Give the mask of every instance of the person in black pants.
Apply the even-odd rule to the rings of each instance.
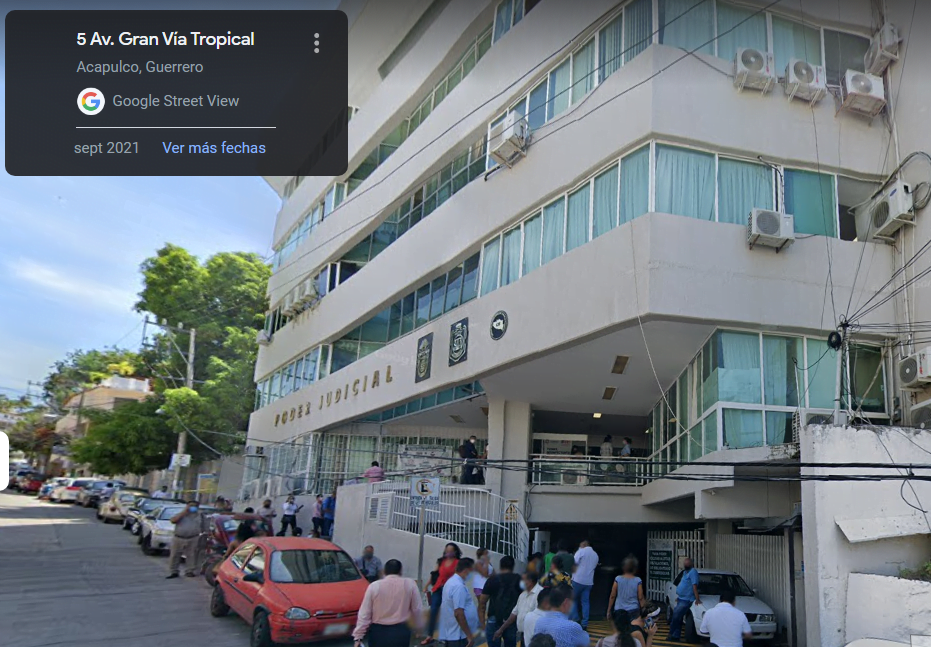
[[[295,504],[294,496],[289,496],[281,508],[283,512],[280,531],[276,535],[284,537],[290,524],[292,537],[298,535],[297,529],[296,515],[303,507],[303,505],[299,506]]]

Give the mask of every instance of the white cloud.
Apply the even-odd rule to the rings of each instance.
[[[51,266],[42,264],[27,258],[21,258],[7,265],[14,278],[31,284],[42,289],[47,296],[62,302],[76,303],[126,312],[130,310],[136,299],[136,294],[130,291],[108,285],[92,280],[66,274]]]

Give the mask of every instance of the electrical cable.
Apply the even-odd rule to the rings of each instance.
[[[900,489],[900,496],[905,503],[910,507],[922,513],[928,527],[931,532],[931,519],[928,515],[928,511],[923,506],[914,487],[907,478],[911,476],[912,468],[906,468],[906,478],[902,483]],[[897,465],[892,455],[881,436],[881,432],[874,430],[875,436],[888,456],[890,461],[899,473],[901,471],[900,466]],[[917,506],[908,501],[904,495],[904,488],[907,483],[916,500]]]

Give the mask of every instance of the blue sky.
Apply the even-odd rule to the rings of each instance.
[[[218,251],[249,251],[268,256],[275,216],[281,203],[275,193],[258,177],[141,178],[137,177],[14,177],[0,172],[0,393],[16,396],[27,388],[27,381],[41,381],[51,364],[70,350],[115,345],[136,348],[141,340],[141,316],[131,309],[141,288],[138,266],[167,241],[184,247],[202,259]],[[132,8],[316,8],[337,3],[290,0],[202,2],[134,2]],[[3,14],[13,9],[86,9],[127,8],[121,1],[55,2],[32,1],[0,2]],[[4,119],[5,83],[0,88],[0,119]]]

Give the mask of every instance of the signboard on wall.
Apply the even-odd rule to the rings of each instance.
[[[197,474],[197,493],[208,495],[216,494],[218,489],[218,481],[217,474],[211,473],[207,474]]]
[[[398,469],[407,472],[414,472],[426,476],[433,474],[438,475],[452,466],[452,448],[441,445],[405,445],[400,447],[400,453],[398,457]]]
[[[672,581],[674,577],[674,544],[672,540],[666,540],[648,539],[647,556],[648,580]]]
[[[433,342],[433,333],[429,333],[418,340],[417,345],[415,364],[416,368],[415,375],[415,383],[421,382],[430,378],[431,373]]]

